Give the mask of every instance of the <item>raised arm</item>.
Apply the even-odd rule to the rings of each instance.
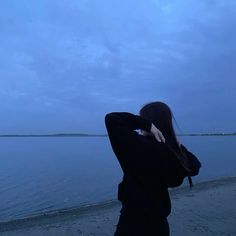
[[[135,168],[136,163],[135,158],[139,153],[144,151],[144,148],[142,140],[143,137],[134,130],[141,129],[150,132],[152,124],[151,122],[137,115],[127,112],[112,112],[105,115],[105,122],[108,134],[112,148],[120,163],[123,170],[127,168]]]
[[[149,121],[145,119],[140,116],[127,112],[112,112],[107,114],[106,113],[105,120],[106,127],[109,133],[109,131],[112,131],[114,133],[121,132],[117,130],[123,129],[121,130],[122,134],[124,131],[127,135],[127,131],[130,132],[130,130],[134,130],[139,129],[146,130],[144,131],[150,132],[151,127],[152,123]]]

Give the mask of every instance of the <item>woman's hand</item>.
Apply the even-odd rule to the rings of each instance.
[[[156,127],[152,122],[152,124],[150,132],[154,135],[158,142],[164,142],[165,144],[165,139],[161,131],[157,128]]]

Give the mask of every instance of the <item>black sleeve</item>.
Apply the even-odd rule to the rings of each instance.
[[[181,148],[183,152],[187,155],[188,158],[186,163],[183,162],[184,165],[188,168],[189,172],[191,175],[192,176],[198,175],[199,173],[199,169],[200,169],[202,165],[199,159],[182,144],[181,143]]]
[[[151,128],[152,123],[145,119],[140,116],[127,112],[112,112],[105,115],[105,123],[110,141],[112,148],[120,163],[123,170],[126,168],[131,168],[135,167],[135,159],[143,150],[143,143],[141,137],[142,136],[135,131],[137,129],[141,129],[149,132]]]

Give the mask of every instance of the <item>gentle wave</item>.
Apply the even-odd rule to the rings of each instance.
[[[81,216],[85,214],[90,214],[97,211],[97,210],[102,209],[113,207],[121,203],[114,199],[113,200],[105,201],[94,204],[90,204],[78,207],[74,207],[66,208],[50,211],[44,212],[46,213],[36,215],[32,215],[28,217],[4,222],[0,222],[0,232],[17,229],[27,227],[27,226],[38,225],[44,221],[48,221],[48,219],[55,219],[71,217],[76,217]],[[234,184],[236,181],[236,176],[231,176],[233,177],[228,177],[222,178],[206,181],[198,182],[191,191],[203,191],[207,189],[221,186],[225,185]],[[181,187],[170,189],[170,193],[171,197],[174,197],[185,192],[190,191],[188,186],[181,186]]]

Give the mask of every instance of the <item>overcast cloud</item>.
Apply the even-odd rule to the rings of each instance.
[[[0,100],[1,116],[0,133],[38,133],[71,132],[105,133],[104,118],[105,113],[113,111],[126,111],[137,113],[141,106],[150,101],[164,101],[171,107],[182,132],[224,132],[236,131],[236,77],[236,2],[232,0],[198,0],[173,0],[169,1],[148,0],[144,1],[132,0],[121,1],[115,0],[79,0],[50,0],[27,1],[9,0],[0,2]]]

